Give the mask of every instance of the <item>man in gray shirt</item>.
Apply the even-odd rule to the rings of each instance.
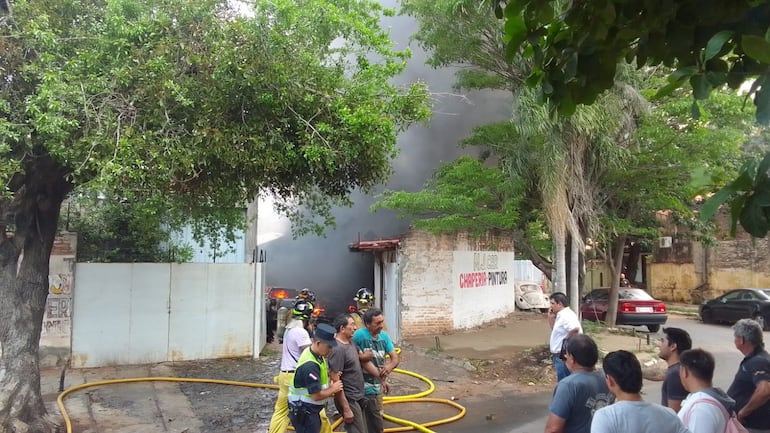
[[[607,386],[603,372],[597,371],[595,367],[599,357],[598,348],[592,337],[582,334],[576,334],[566,339],[566,358],[565,363],[571,374],[558,383],[549,409],[551,413],[546,423],[544,433],[590,433],[592,417],[595,411],[612,403],[614,399]]]
[[[349,314],[338,315],[333,324],[336,334],[337,345],[328,357],[328,365],[331,373],[339,372],[344,377],[343,384],[343,391],[336,394],[334,399],[336,408],[343,416],[346,433],[367,433],[367,425],[360,404],[365,401],[364,390],[364,381],[361,364],[359,358],[358,349],[351,339],[356,329],[355,322]]]

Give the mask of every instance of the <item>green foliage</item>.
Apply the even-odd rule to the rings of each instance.
[[[770,228],[770,153],[758,163],[753,160],[746,162],[741,169],[737,178],[718,191],[703,204],[702,219],[711,219],[719,207],[730,199],[731,233],[734,237],[738,221],[750,235],[759,238],[766,237]]]
[[[133,202],[121,201],[119,197],[107,197],[99,193],[73,195],[66,204],[61,224],[66,230],[78,233],[77,251],[78,261],[85,262],[186,262],[193,256],[190,245],[179,245],[174,241],[169,225],[164,221],[164,217],[151,206],[144,206],[144,202]]]
[[[698,101],[706,99],[713,90],[728,85],[734,89],[753,77],[757,78],[752,88],[758,121],[770,123],[770,59],[769,53],[770,5],[766,0],[723,0],[710,2],[706,5],[696,0],[653,0],[642,2],[615,0],[587,2],[563,2],[552,0],[494,0],[497,17],[505,19],[505,35],[509,54],[523,52],[535,63],[529,83],[538,85],[542,93],[562,114],[573,113],[578,104],[592,104],[600,93],[612,87],[618,61],[634,62],[640,67],[647,65],[664,65],[677,69],[669,76],[669,85],[661,88],[660,95],[667,94],[686,83],[690,85],[695,100],[692,104],[692,114],[699,114]]]
[[[434,233],[449,233],[464,231],[477,235],[490,231],[510,232],[515,229],[519,217],[518,208],[523,186],[516,180],[504,175],[498,167],[486,167],[481,161],[468,157],[462,157],[457,160],[440,167],[422,191],[415,192],[395,191],[386,191],[380,196],[382,200],[374,205],[371,209],[389,208],[397,211],[400,216],[416,216],[414,225]]]
[[[299,233],[320,230],[331,221],[330,204],[344,203],[352,189],[368,190],[389,177],[397,132],[411,123],[429,117],[427,88],[418,82],[402,89],[391,82],[402,71],[410,52],[394,50],[386,32],[378,24],[383,8],[370,0],[282,0],[253,2],[250,13],[235,12],[225,1],[117,0],[106,3],[98,0],[43,2],[18,0],[0,38],[0,68],[8,79],[0,89],[0,150],[5,158],[0,175],[4,183],[22,169],[17,162],[38,154],[49,154],[63,167],[69,181],[79,185],[91,182],[120,188],[120,196],[130,202],[139,197],[169,209],[197,217],[244,205],[260,193],[272,193],[288,203]],[[320,219],[307,219],[304,210]]]

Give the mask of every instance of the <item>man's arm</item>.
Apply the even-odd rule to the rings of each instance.
[[[551,413],[547,421],[545,426],[544,433],[562,433],[566,424],[566,420],[555,414]]]
[[[678,413],[681,409],[681,404],[682,400],[667,399],[667,406],[672,409],[676,412]]]
[[[394,350],[389,353],[389,360],[384,366],[380,375],[382,378],[386,378],[400,363],[400,359],[398,353]]]
[[[748,416],[752,414],[757,409],[766,403],[770,398],[770,380],[761,380],[756,383],[755,391],[754,392],[744,407],[736,414],[739,421],[743,421]]]

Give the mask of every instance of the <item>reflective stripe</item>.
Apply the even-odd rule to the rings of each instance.
[[[326,359],[321,362],[319,362],[316,356],[311,352],[308,346],[302,353],[298,360],[297,369],[306,362],[314,362],[319,366],[320,372],[320,377],[319,382],[323,390],[329,387],[328,367]],[[321,406],[325,404],[326,399],[315,401],[306,388],[295,388],[294,383],[294,379],[289,384],[288,402],[303,402],[314,405]]]

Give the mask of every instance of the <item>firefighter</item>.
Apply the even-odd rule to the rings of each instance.
[[[303,299],[308,301],[312,303],[316,303],[316,298],[314,292],[307,288],[303,288],[300,292],[296,297],[298,299]]]
[[[353,300],[356,302],[355,307],[351,308],[351,316],[355,322],[356,329],[360,329],[364,327],[364,323],[362,318],[363,314],[373,306],[375,300],[373,295],[367,288],[363,287],[356,292]]]

